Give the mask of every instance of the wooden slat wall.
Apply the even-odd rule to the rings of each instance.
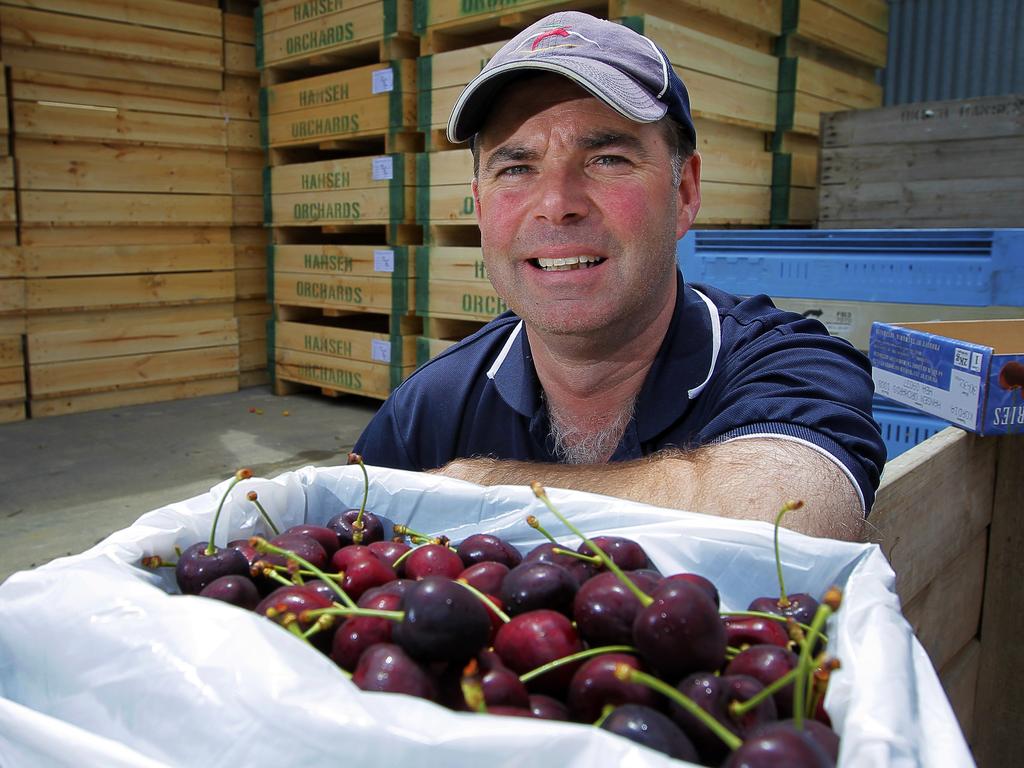
[[[9,70],[14,168],[11,186],[21,215],[16,236],[21,252],[29,413],[38,416],[236,389],[242,376],[252,371],[248,384],[266,382],[265,331],[246,321],[248,338],[239,338],[239,317],[266,316],[266,268],[259,252],[267,245],[262,228],[262,149],[259,141],[258,72],[255,66],[254,2],[204,3],[164,0],[141,3],[111,3],[104,0],[1,0],[0,5],[0,48]],[[240,374],[239,361],[244,343],[250,368]],[[262,341],[264,355],[251,352]]]

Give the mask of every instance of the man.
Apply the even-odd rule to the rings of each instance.
[[[422,367],[393,392],[354,447],[370,464],[428,470],[486,485],[542,483],[730,517],[771,520],[786,500],[803,499],[807,506],[784,523],[810,534],[857,540],[885,459],[884,445],[871,415],[872,385],[867,360],[846,342],[830,337],[818,322],[776,310],[765,296],[741,300],[710,287],[686,285],[676,267],[675,244],[691,226],[700,206],[700,166],[687,91],[656,44],[625,27],[574,12],[561,12],[531,26],[500,50],[463,92],[448,123],[451,141],[472,140],[476,171],[472,184],[487,275],[511,310]]]

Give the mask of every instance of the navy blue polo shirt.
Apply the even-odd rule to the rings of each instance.
[[[707,286],[685,284],[677,272],[679,285],[673,318],[636,402],[635,412],[611,460],[637,459],[668,447],[687,448],[746,437],[769,436],[795,440],[815,448],[836,462],[859,490],[866,511],[871,507],[887,452],[871,413],[873,387],[868,359],[846,341],[829,335],[821,323],[775,307],[765,295],[743,299]],[[479,456],[542,462],[555,462],[546,409],[521,319],[509,311],[428,362],[395,389],[366,428],[354,448],[368,464],[413,470],[434,469],[456,458]]]

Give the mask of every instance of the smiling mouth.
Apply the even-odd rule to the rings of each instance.
[[[570,256],[572,257],[549,258],[538,258],[530,261],[533,265],[545,271],[565,271],[590,268],[599,265],[605,261],[603,257],[589,256]]]

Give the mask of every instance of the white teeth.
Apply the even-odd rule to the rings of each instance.
[[[582,268],[586,268],[601,261],[600,257],[593,256],[563,257],[561,258],[538,258],[537,263],[543,270],[563,271]]]

